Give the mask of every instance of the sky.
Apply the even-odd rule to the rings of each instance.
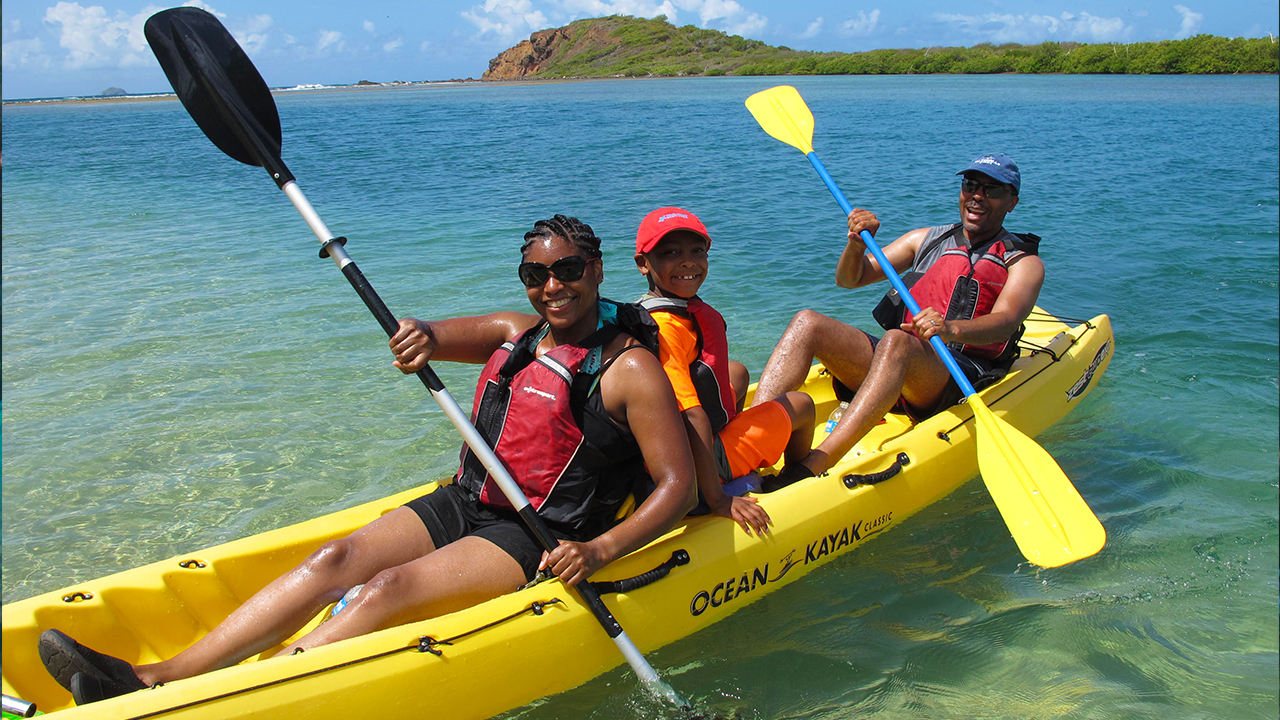
[[[194,0],[186,2],[214,13],[243,46],[270,86],[479,78],[495,55],[538,30],[565,25],[573,20],[617,14],[651,17],[662,14],[676,25],[695,25],[802,50],[854,52],[874,49],[1054,41],[1099,42],[1140,42],[1183,38],[1202,33],[1231,37],[1276,36],[1280,11],[1275,0],[1088,0],[925,0],[889,2],[882,0],[513,0],[347,0]],[[3,0],[3,99],[96,95],[113,86],[132,94],[170,91],[167,83],[141,32],[145,19],[164,6],[130,1]]]

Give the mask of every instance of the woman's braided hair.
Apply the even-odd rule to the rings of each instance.
[[[549,219],[536,221],[533,231],[527,232],[524,236],[525,243],[520,248],[522,256],[535,241],[555,237],[563,238],[576,246],[585,258],[591,259],[603,257],[599,246],[601,242],[590,226],[575,218],[558,214]]]

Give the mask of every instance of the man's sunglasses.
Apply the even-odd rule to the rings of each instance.
[[[975,194],[979,189],[983,190],[985,196],[990,199],[1001,199],[1007,196],[1012,190],[1011,186],[999,183],[985,183],[975,180],[966,178],[961,181],[961,189],[963,193],[971,195]]]
[[[518,272],[519,278],[529,288],[542,287],[553,274],[561,282],[573,282],[581,279],[589,260],[577,255],[564,257],[556,261],[549,266],[535,262],[525,262],[520,264]]]

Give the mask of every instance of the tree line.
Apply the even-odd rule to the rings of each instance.
[[[1187,39],[1155,42],[1090,44],[1046,42],[1029,46],[1014,44],[896,50],[877,50],[852,54],[828,53],[804,57],[778,57],[745,63],[734,71],[735,75],[818,74],[983,74],[1006,73],[1036,74],[1051,73],[1078,74],[1195,74],[1278,73],[1278,44],[1270,38],[1227,38],[1209,35],[1198,35]]]
[[[691,25],[673,27],[663,15],[652,19],[618,16],[576,21],[563,29],[572,41],[557,50],[533,77],[819,75],[1056,73],[1077,74],[1190,74],[1277,73],[1280,68],[1280,47],[1275,38],[1229,38],[1207,35],[1156,42],[1083,44],[1074,42],[1045,42],[1033,45],[1010,44],[877,50],[853,53],[799,51]]]

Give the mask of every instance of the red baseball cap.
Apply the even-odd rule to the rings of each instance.
[[[651,251],[667,234],[677,230],[689,230],[703,237],[710,247],[711,240],[705,226],[693,213],[678,207],[663,207],[650,212],[641,223],[637,232],[636,245],[637,254]]]

